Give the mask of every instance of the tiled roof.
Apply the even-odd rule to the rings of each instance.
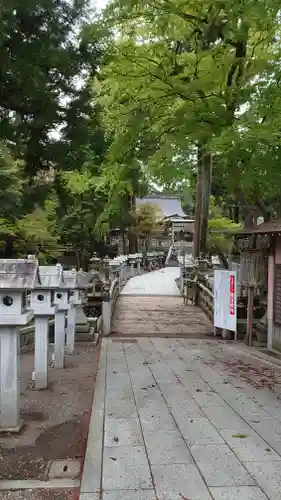
[[[179,198],[175,196],[166,195],[162,195],[156,194],[158,195],[151,195],[136,199],[136,205],[138,206],[144,204],[149,204],[156,205],[162,213],[163,218],[168,217],[174,215],[178,215],[182,217],[186,216],[182,209],[181,202]]]
[[[258,234],[277,233],[281,233],[281,219],[273,219],[271,220],[263,223],[259,225],[252,228],[246,229],[246,228],[241,231],[241,234]]]

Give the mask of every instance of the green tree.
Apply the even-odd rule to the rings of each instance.
[[[24,182],[23,179],[23,168],[19,161],[14,161],[7,147],[1,142],[0,145],[0,219],[0,236],[1,240],[6,237],[13,236],[15,233],[15,226],[17,218],[20,213],[22,205],[22,198]]]
[[[228,145],[236,142],[237,130],[249,126],[250,114],[241,112],[244,108],[253,109],[258,98],[257,82],[269,82],[269,73],[278,62],[276,56],[276,38],[279,28],[279,6],[276,0],[205,1],[191,0],[184,3],[170,0],[149,2],[127,1],[109,3],[105,19],[119,35],[112,49],[111,57],[103,70],[100,86],[101,101],[105,107],[105,123],[113,137],[111,151],[120,161],[131,151],[136,156],[146,155],[149,168],[158,178],[161,184],[166,179],[188,178],[193,171],[195,162],[203,189],[201,196],[204,201],[201,248],[204,248],[206,233],[205,223],[208,218],[208,202],[210,187],[212,156],[218,153],[220,138],[227,136],[229,140]],[[240,166],[235,157],[230,162],[230,148],[226,150],[227,161],[225,176],[236,179],[235,191],[243,191],[243,177],[236,174]],[[177,158],[182,159],[180,170]]]
[[[210,200],[209,220],[208,225],[209,227],[207,241],[207,249],[211,255],[218,255],[222,263],[227,270],[228,268],[228,257],[232,249],[233,245],[234,233],[241,229],[241,225],[234,222],[234,221],[223,215],[222,211],[220,206],[216,205],[213,195]]]
[[[159,228],[159,223],[158,214],[159,210],[158,207],[150,203],[144,203],[137,207],[135,214],[135,222],[134,226],[138,238],[142,235],[145,239],[146,247],[146,251],[150,251],[151,247],[151,238],[154,231]]]

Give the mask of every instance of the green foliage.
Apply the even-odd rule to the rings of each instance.
[[[21,208],[22,195],[24,183],[22,173],[22,167],[19,161],[14,161],[7,147],[0,141],[0,234],[8,236],[15,234],[15,222],[17,217],[20,212]]]
[[[189,0],[183,4],[180,0],[157,0],[150,2],[125,0],[121,2],[113,0],[108,6],[104,20],[111,29],[119,35],[111,46],[110,54],[102,71],[102,77],[95,88],[105,109],[104,122],[112,139],[110,150],[110,164],[115,186],[122,186],[124,170],[121,177],[115,163],[128,165],[127,159],[133,157],[145,162],[151,174],[159,184],[169,184],[193,177],[197,161],[196,150],[198,144],[202,144],[216,156],[216,177],[225,179],[223,183],[230,197],[240,202],[240,192],[244,190],[247,200],[255,202],[266,179],[275,175],[279,183],[280,173],[277,169],[279,142],[277,129],[271,138],[272,122],[277,124],[280,90],[278,82],[280,54],[280,25],[279,4],[277,0],[262,0],[256,3],[251,0],[211,1]],[[275,104],[278,110],[273,119]],[[265,160],[268,167],[264,173]]]
[[[234,222],[228,218],[222,215],[221,207],[216,206],[214,197],[211,197],[210,207],[209,222],[208,224],[209,228],[207,242],[208,250],[212,253],[219,253],[219,255],[228,255],[232,248],[233,243],[234,233],[241,229],[241,225]]]
[[[139,235],[150,236],[155,229],[156,229],[159,218],[159,211],[158,207],[150,203],[144,203],[137,207],[135,215],[134,215],[136,220],[135,225],[136,231]]]
[[[81,57],[81,44],[77,43],[74,31],[78,23],[82,21],[87,4],[84,0],[73,1],[61,0],[28,0],[24,2],[17,0],[3,0],[1,8],[0,31],[1,32],[0,57],[2,62],[0,72],[0,106],[1,122],[0,135],[9,142],[16,155],[24,158],[27,171],[31,175],[35,175],[38,169],[48,167],[54,160],[53,149],[49,134],[53,128],[63,122],[65,116],[62,98],[71,97],[75,91],[75,77],[86,67],[85,62]]]

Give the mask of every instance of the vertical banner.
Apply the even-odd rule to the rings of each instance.
[[[214,325],[215,327],[232,331],[236,331],[237,325],[237,309],[236,305],[237,301],[236,297],[237,293],[237,286],[236,271],[215,270],[214,277]]]

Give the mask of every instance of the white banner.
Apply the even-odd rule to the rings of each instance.
[[[214,326],[223,329],[232,331],[236,331],[237,325],[237,310],[236,306],[237,284],[237,280],[236,271],[215,270],[214,279]]]

